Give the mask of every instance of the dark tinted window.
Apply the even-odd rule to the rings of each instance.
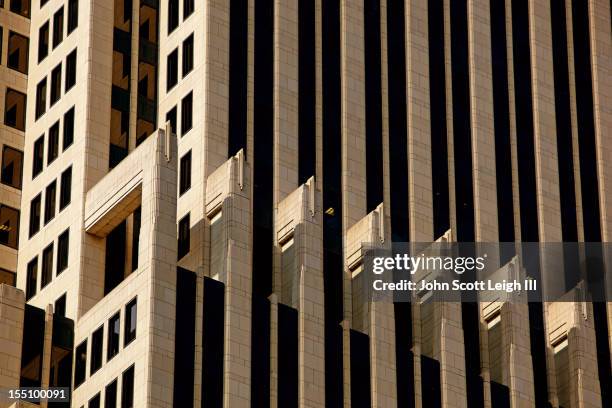
[[[32,177],[33,179],[42,172],[44,163],[44,135],[37,139],[34,143],[33,154],[33,160]]]
[[[119,312],[109,319],[108,326],[107,356],[107,361],[111,360],[119,351],[120,343],[119,345],[120,325],[120,316]]]
[[[77,28],[78,24],[78,0],[69,0],[68,3],[68,12],[67,31],[69,35],[73,30]]]
[[[53,273],[53,255],[54,247],[52,243],[43,250],[42,261],[41,286],[42,290],[47,284],[51,282]]]
[[[5,125],[24,131],[25,129],[26,94],[7,88],[5,99],[5,112],[4,119]]]
[[[190,249],[190,215],[188,214],[179,221],[178,228],[178,259],[180,259],[188,253]]]
[[[93,375],[102,365],[103,334],[104,330],[103,325],[92,334],[91,341],[91,348],[90,371],[90,375]]]
[[[176,128],[177,122],[177,108],[176,106],[171,109],[171,110],[167,112],[166,117],[166,121],[169,121],[171,125],[172,132],[177,135],[177,126]]]
[[[192,114],[193,102],[193,93],[191,92],[186,96],[182,99],[181,108],[181,137],[190,131],[193,125],[193,118]]]
[[[72,172],[72,168],[70,167],[63,172],[61,176],[60,197],[60,202],[59,207],[61,211],[64,208],[70,203],[71,199],[71,186]]]
[[[180,171],[179,190],[179,194],[182,194],[189,190],[191,186],[191,151],[189,151],[181,158],[180,163]]]
[[[28,62],[29,42],[28,38],[10,30],[8,40],[8,51],[7,66],[22,73],[27,74],[28,70]]]
[[[49,46],[49,22],[47,21],[40,27],[38,37],[38,60],[39,64],[48,54]]]
[[[63,131],[63,150],[65,150],[73,143],[74,137],[74,126],[75,114],[74,107],[72,107],[64,114]]]
[[[60,62],[53,70],[51,74],[51,78],[50,101],[50,106],[54,105],[61,97],[61,75],[62,67]]]
[[[22,176],[23,154],[22,152],[11,147],[4,145],[2,152],[2,165],[1,180],[2,184],[8,185],[21,190],[22,184]]]
[[[136,338],[137,320],[137,299],[135,298],[126,305],[125,312],[125,317],[124,340],[124,346],[126,346],[130,343]]]
[[[187,75],[193,69],[194,57],[194,36],[192,33],[187,39],[183,41],[182,56],[182,73],[183,77]]]
[[[134,395],[134,366],[132,366],[124,372],[122,376],[122,381],[121,404],[121,408],[133,408]]]
[[[116,408],[117,406],[117,380],[116,378],[113,382],[106,386],[105,391],[105,398],[104,407],[107,408]]]
[[[37,289],[37,283],[38,263],[38,259],[39,258],[35,257],[28,263],[27,268],[26,293],[26,301],[33,297],[36,293]]]
[[[87,347],[87,340],[85,340],[76,348],[75,357],[74,383],[75,389],[84,382],[86,375]]]
[[[178,80],[178,47],[168,55],[167,60],[167,92],[171,89],[177,84]]]
[[[56,300],[54,306],[54,314],[60,316],[65,317],[66,311],[66,293],[64,293],[61,297]]]
[[[36,120],[45,113],[46,109],[46,103],[47,83],[46,78],[38,83],[36,93],[36,99],[35,114]]]
[[[174,376],[175,380],[173,387],[173,407],[193,406],[194,388],[195,349],[196,303],[196,273],[180,268],[177,267],[175,324],[174,365]],[[210,404],[208,399],[204,396],[201,406],[216,407],[219,405]],[[209,330],[205,326],[204,331]],[[217,331],[217,337],[221,337]],[[202,389],[204,395],[206,390]],[[208,368],[204,366],[204,371]],[[204,376],[203,381],[207,381]]]
[[[24,314],[24,318],[23,341],[21,353],[21,366],[20,387],[40,387],[42,379],[42,371],[43,351],[45,332],[45,311],[36,307],[26,304]]]
[[[100,408],[100,393],[99,393],[94,396],[94,397],[90,399],[88,404],[88,408]]]
[[[170,33],[178,26],[179,20],[179,0],[168,0],[168,33]]]
[[[12,12],[28,18],[30,17],[30,0],[10,0],[10,11]]]
[[[59,149],[59,142],[60,124],[58,120],[49,130],[47,148],[47,166],[56,159],[58,155]]]
[[[55,214],[56,204],[56,197],[57,187],[56,181],[54,181],[48,185],[45,191],[45,204],[44,223],[47,224],[50,220],[54,218]]]
[[[16,249],[18,248],[19,228],[19,221],[20,215],[19,210],[0,204],[0,244]]]
[[[53,21],[53,49],[62,42],[63,38],[64,13],[64,8],[62,7],[54,14]]]
[[[41,214],[41,194],[37,195],[31,202],[30,207],[30,218],[29,233],[29,237],[31,237],[38,232],[40,228]]]
[[[195,0],[183,0],[183,19],[185,19],[191,15],[193,13]]]
[[[59,236],[58,241],[57,267],[57,276],[66,269],[68,265],[69,255],[69,228]]]
[[[74,86],[76,82],[77,58],[77,50],[75,49],[66,57],[66,63],[65,86],[65,90],[66,92]]]

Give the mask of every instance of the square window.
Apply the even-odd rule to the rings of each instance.
[[[167,93],[177,84],[178,80],[178,47],[168,55],[167,60]]]
[[[186,96],[182,99],[181,108],[181,136],[183,136],[191,130],[193,125],[193,117],[192,113],[193,107],[193,91]]]
[[[34,179],[37,175],[41,173],[43,169],[44,151],[44,135],[38,138],[34,143],[33,154],[33,160],[32,179]]]
[[[43,80],[38,83],[36,92],[36,96],[35,117],[36,119],[40,118],[46,111],[46,103],[47,85],[47,81],[45,77]]]
[[[21,189],[22,185],[22,178],[23,156],[22,152],[9,146],[4,145],[2,152],[2,163],[1,180],[2,184],[8,185],[17,189]]]
[[[24,17],[29,18],[30,16],[30,0],[10,0],[10,11],[14,13],[18,14]]]
[[[19,222],[20,214],[19,210],[0,204],[0,244],[7,246],[14,249],[18,249],[19,231]]]
[[[31,201],[30,208],[30,215],[29,236],[30,238],[34,235],[40,230],[41,212],[41,194],[39,194]]]
[[[78,0],[68,0],[68,13],[67,30],[68,35],[78,27]]]
[[[39,258],[35,257],[28,263],[27,268],[26,293],[26,300],[30,299],[36,294],[37,288],[38,259]]]
[[[9,31],[8,46],[8,51],[7,66],[22,73],[27,74],[28,72],[28,56],[29,42],[28,38],[12,31]]]
[[[118,312],[109,320],[108,327],[107,355],[107,361],[110,361],[114,356],[118,354],[120,345],[119,341],[120,331],[120,313]]]
[[[25,131],[26,94],[25,94],[9,88],[7,88],[5,99],[5,114],[4,119],[5,125],[18,129],[18,130]]]
[[[38,37],[38,62],[40,63],[48,55],[49,47],[49,20],[40,27]]]
[[[52,219],[53,219],[55,215],[56,199],[56,194],[57,190],[56,185],[56,181],[54,181],[46,187],[45,194],[45,208],[44,221],[45,225]]]
[[[182,52],[182,73],[183,77],[193,70],[194,58],[194,36],[192,33],[187,39],[183,41]]]
[[[60,274],[68,267],[69,255],[69,228],[59,236],[58,241],[57,269],[56,275]]]
[[[181,158],[180,163],[180,170],[179,191],[179,195],[181,195],[190,189],[191,185],[191,151],[189,151]]]
[[[95,331],[92,335],[91,346],[90,374],[91,377],[94,373],[102,367],[103,336],[104,326],[103,325]]]
[[[85,381],[86,373],[87,349],[87,340],[85,340],[80,344],[78,345],[75,351],[75,364],[74,385],[75,389]]]
[[[77,58],[77,49],[75,49],[66,57],[66,63],[65,86],[65,93],[74,86],[76,82]]]
[[[41,287],[41,289],[51,282],[52,278],[53,270],[53,242],[43,250],[42,261]]]
[[[51,76],[50,104],[52,106],[60,99],[61,95],[61,75],[62,67],[60,62],[52,71]]]
[[[64,115],[63,128],[63,149],[64,151],[73,143],[74,139],[74,131],[75,111],[74,106],[68,110]]]
[[[47,148],[47,166],[51,163],[57,158],[59,150],[59,141],[60,125],[59,121],[53,124],[49,130]]]
[[[125,319],[124,337],[124,347],[131,343],[136,337],[137,321],[137,299],[135,298],[126,305],[125,312]]]
[[[53,48],[57,47],[61,43],[63,39],[63,35],[64,13],[64,8],[62,7],[54,14],[53,21]]]
[[[179,221],[178,228],[178,259],[180,259],[190,252],[190,214],[188,214]]]
[[[59,204],[60,211],[64,209],[71,201],[71,189],[72,171],[72,167],[70,167],[64,171],[61,176],[60,197],[60,206]]]

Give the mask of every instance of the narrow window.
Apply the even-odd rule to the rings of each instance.
[[[188,214],[179,221],[178,230],[178,259],[180,259],[186,255],[190,250],[190,214]]]
[[[19,218],[20,214],[19,210],[0,204],[0,244],[16,249],[18,248],[19,228]]]
[[[121,404],[121,408],[133,408],[134,392],[134,365],[133,365],[125,371],[122,375],[122,381]]]
[[[191,185],[191,150],[181,158],[180,163],[180,172],[179,191],[179,195],[183,194],[190,189]]]
[[[105,397],[104,408],[116,408],[117,406],[117,380],[116,378],[113,382],[106,386],[105,391]]]
[[[183,3],[183,18],[184,20],[188,18],[194,11],[194,0],[184,0]]]
[[[70,203],[71,199],[71,187],[72,171],[72,167],[70,167],[64,171],[61,176],[60,197],[60,202],[59,206],[60,212],[64,208]]]
[[[32,179],[34,179],[37,175],[41,173],[43,168],[44,154],[44,135],[37,139],[34,143],[33,154],[33,162]]]
[[[78,24],[78,0],[68,0],[68,13],[67,30],[68,35],[77,28]]]
[[[61,274],[68,266],[69,256],[69,229],[67,229],[59,236],[58,241],[57,269],[56,274],[57,275]]]
[[[96,371],[100,369],[102,365],[102,357],[103,339],[103,335],[104,327],[103,325],[92,334],[91,345],[90,375],[93,375]]]
[[[10,0],[10,11],[12,12],[20,15],[27,18],[30,18],[30,0]]]
[[[54,314],[60,316],[65,317],[66,313],[66,302],[67,296],[65,292],[62,296],[55,301],[54,308]]]
[[[63,39],[64,12],[64,8],[62,7],[54,14],[53,21],[53,48],[57,47],[61,43]]]
[[[110,318],[108,325],[108,330],[107,353],[107,361],[110,361],[119,351],[120,319],[120,315],[118,311],[114,316]]]
[[[86,373],[87,349],[87,340],[85,340],[77,346],[75,353],[75,364],[74,385],[75,389],[85,381]]]
[[[178,26],[179,20],[179,0],[168,0],[168,35]]]
[[[194,62],[194,36],[192,33],[187,39],[183,41],[182,52],[182,76],[185,77],[188,73],[192,71]]]
[[[183,136],[191,130],[193,125],[193,118],[192,114],[193,102],[193,91],[186,96],[182,99],[181,108],[181,136]]]
[[[49,20],[40,27],[38,37],[38,62],[40,63],[48,55],[49,45]]]
[[[21,189],[22,185],[22,176],[23,154],[22,152],[9,146],[5,145],[2,152],[2,167],[1,180],[2,184],[8,185],[17,189]]]
[[[136,337],[137,323],[137,299],[135,298],[126,305],[125,312],[125,317],[124,340],[124,347],[131,343]]]
[[[54,181],[48,185],[45,191],[45,207],[44,220],[44,224],[47,224],[50,220],[54,218],[55,214],[56,204],[56,194],[57,190],[56,185],[56,181]]]
[[[99,393],[89,400],[88,404],[88,408],[100,408],[100,393]]]
[[[59,129],[60,125],[58,120],[49,130],[47,146],[47,166],[51,163],[57,158],[59,150],[59,135],[60,131]]]
[[[28,54],[29,42],[28,38],[12,31],[9,31],[8,44],[8,51],[7,66],[22,73],[27,74],[28,72]]]
[[[15,128],[22,131],[25,131],[25,121],[26,99],[26,95],[13,89],[7,88],[5,99],[5,114],[4,119],[5,125]]]
[[[167,112],[166,117],[166,121],[170,122],[172,132],[175,134],[177,133],[177,126],[176,128],[177,122],[177,108],[175,105],[171,110]]]
[[[167,60],[167,93],[177,84],[178,80],[178,47],[168,55]]]
[[[52,278],[53,270],[53,249],[54,251],[53,242],[43,250],[42,260],[41,283],[41,289],[51,282]]]
[[[74,86],[76,82],[77,58],[77,50],[76,48],[66,57],[66,63],[65,86],[65,93]]]
[[[35,257],[28,263],[27,268],[26,293],[26,300],[30,299],[36,294],[37,288],[38,261],[38,257]]]
[[[50,106],[52,106],[60,99],[61,95],[61,75],[62,67],[60,62],[52,71],[51,76],[50,102]]]
[[[74,106],[68,110],[64,115],[63,130],[63,150],[65,150],[73,143],[74,139],[74,130],[75,110]]]
[[[30,208],[30,215],[29,236],[30,238],[39,231],[40,227],[41,213],[41,194],[39,194],[31,201]]]
[[[45,77],[43,80],[38,83],[36,93],[36,99],[35,114],[36,120],[45,113],[46,109],[47,81]]]
[[[230,2],[230,10],[229,67],[229,104],[228,108],[230,120],[228,126],[228,157],[233,157],[241,148],[246,150],[247,86],[247,51],[248,11],[248,2]],[[300,19],[300,27],[303,26]]]

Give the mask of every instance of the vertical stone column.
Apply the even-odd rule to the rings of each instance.
[[[53,323],[53,306],[49,304],[45,309],[45,317],[44,321],[45,325],[44,330],[44,341],[42,357],[41,384],[41,389],[49,388],[51,357],[52,345]],[[41,401],[40,404],[41,408],[47,408],[48,401]]]
[[[446,302],[436,304],[434,307],[440,308],[441,317],[440,324],[437,329],[439,334],[439,343],[438,356],[436,356],[440,363],[441,402],[444,407],[467,407],[467,398],[465,386],[466,377],[465,366],[465,352],[461,308],[461,304],[457,302]]]

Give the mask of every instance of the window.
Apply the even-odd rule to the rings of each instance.
[[[46,103],[47,83],[46,78],[38,83],[36,93],[36,101],[35,114],[36,120],[45,113],[46,109]]]
[[[73,143],[74,137],[74,124],[75,114],[74,107],[70,108],[64,115],[63,130],[63,150],[65,150]]]
[[[51,182],[46,188],[45,195],[45,203],[44,224],[46,225],[50,220],[54,218],[55,214],[56,204],[56,198],[57,186],[56,181]]]
[[[63,39],[63,35],[64,13],[64,8],[62,7],[54,14],[53,21],[53,48],[57,47],[61,43]]]
[[[167,58],[167,93],[177,84],[178,80],[178,48],[177,48],[169,54]]]
[[[27,268],[26,293],[26,300],[30,299],[36,294],[37,288],[37,279],[38,259],[39,258],[35,257],[28,263]]]
[[[168,0],[168,35],[178,26],[179,20],[179,0]]]
[[[176,123],[177,125],[177,108],[176,106],[166,113],[166,119],[167,123],[169,121],[170,123],[172,132],[176,134],[177,130]]]
[[[39,231],[40,227],[41,198],[41,193],[31,201],[30,210],[29,238],[30,238]]]
[[[9,31],[8,44],[8,51],[7,66],[22,73],[27,74],[28,72],[28,55],[29,43],[28,38],[12,31]]]
[[[105,391],[105,399],[104,408],[116,408],[117,406],[117,380],[116,378],[113,382],[106,386]]]
[[[75,389],[84,382],[86,375],[87,348],[87,340],[85,340],[77,346],[75,353],[75,364],[74,385]]]
[[[40,0],[40,8],[41,8],[50,0]]]
[[[189,151],[181,158],[180,163],[180,170],[179,191],[179,195],[181,195],[190,189],[191,185],[191,151]]]
[[[19,221],[20,215],[19,210],[0,204],[0,244],[16,249],[18,248],[19,228]]]
[[[64,171],[61,176],[60,197],[60,202],[59,207],[60,211],[66,207],[70,203],[71,199],[71,190],[72,168],[70,167]]]
[[[57,158],[59,149],[59,132],[60,134],[59,125],[59,121],[57,121],[49,130],[47,146],[47,166],[51,163]]]
[[[103,325],[95,331],[92,335],[91,342],[91,348],[90,371],[90,376],[94,374],[97,370],[101,368],[102,364],[103,338],[104,327]]]
[[[40,27],[38,37],[38,62],[40,63],[48,55],[49,43],[49,22],[47,21]]]
[[[182,76],[185,77],[188,73],[192,71],[194,62],[194,36],[192,33],[187,39],[183,41],[182,52]]]
[[[66,57],[66,63],[65,86],[65,93],[74,86],[76,82],[77,56],[77,49],[75,49]]]
[[[120,320],[120,315],[118,311],[109,321],[108,326],[107,356],[107,361],[110,361],[119,351]]]
[[[22,184],[22,176],[23,154],[22,152],[11,147],[4,145],[2,152],[2,163],[1,180],[2,184],[8,185],[21,190]]]
[[[16,273],[2,268],[0,268],[0,284],[6,284],[10,286],[16,286]]]
[[[57,267],[56,275],[60,274],[66,269],[68,265],[69,255],[69,229],[67,229],[59,236],[58,241]]]
[[[41,285],[41,289],[45,287],[49,283],[50,283],[52,279],[53,267],[53,242],[43,250],[42,261]]]
[[[65,317],[66,313],[66,293],[65,293],[61,296],[55,301],[54,308],[54,314],[60,316]]]
[[[100,408],[100,393],[99,393],[89,400],[88,404],[88,408]]]
[[[68,35],[77,28],[78,24],[78,0],[69,0],[68,5],[68,13],[67,30]]]
[[[22,131],[25,131],[25,120],[26,98],[25,94],[9,88],[7,88],[5,99],[5,118],[4,116],[5,125],[15,128]]]
[[[180,259],[186,255],[190,250],[190,214],[188,214],[179,221],[178,230],[178,259]]]
[[[125,315],[124,342],[124,347],[131,343],[136,337],[137,321],[137,299],[135,298],[126,305],[125,311]]]
[[[183,19],[185,19],[191,15],[194,11],[194,0],[184,0],[183,5]]]
[[[193,121],[192,111],[193,105],[193,92],[191,92],[182,99],[181,108],[181,137],[187,133],[192,129]]]
[[[0,25],[0,51],[1,51],[2,46],[3,42],[3,29]],[[0,61],[0,65],[2,62],[2,52],[0,52]],[[4,0],[0,0],[0,7],[2,7],[3,6],[2,1]]]
[[[61,74],[62,68],[60,62],[53,70],[51,74],[51,79],[50,102],[50,106],[54,105],[61,97]]]
[[[29,18],[30,16],[30,0],[10,0],[10,11],[14,13],[18,14],[24,17]]]
[[[33,163],[32,178],[34,179],[41,172],[43,168],[44,152],[44,135],[37,139],[34,143],[33,156]]]
[[[121,408],[133,408],[133,404],[134,396],[133,397],[134,389],[134,367],[133,365],[125,371],[122,375],[122,381],[121,404]]]

